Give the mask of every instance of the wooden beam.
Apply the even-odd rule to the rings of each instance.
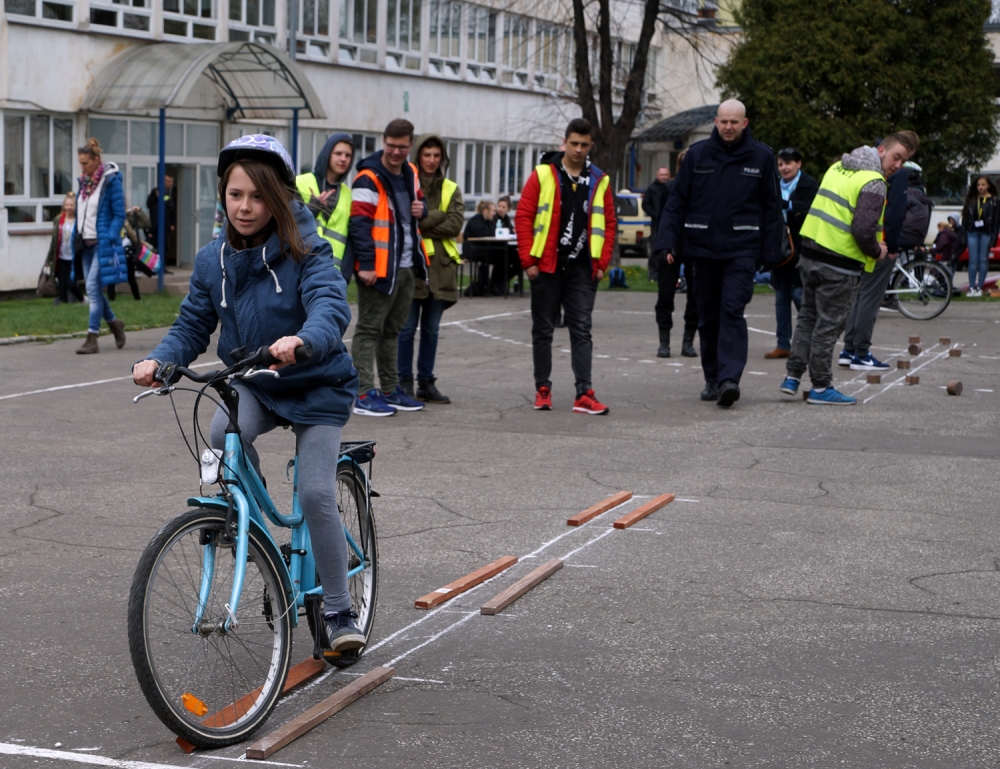
[[[620,491],[612,496],[573,516],[567,519],[567,525],[572,526],[579,526],[589,521],[595,517],[621,504],[630,499],[634,494],[630,491]]]
[[[495,615],[524,594],[563,567],[563,561],[559,559],[552,559],[509,587],[487,602],[481,608],[481,615]]]
[[[675,494],[668,493],[659,496],[642,505],[614,522],[613,526],[617,529],[625,529],[659,509],[675,500]]]
[[[490,564],[475,571],[443,587],[416,600],[415,607],[419,609],[430,609],[483,582],[517,563],[518,559],[513,556],[503,556]]]
[[[283,747],[306,733],[365,694],[391,678],[394,672],[394,668],[378,667],[348,684],[329,697],[264,737],[248,748],[246,752],[246,759],[264,760]]]

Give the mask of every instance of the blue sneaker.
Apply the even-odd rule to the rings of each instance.
[[[810,390],[807,400],[808,404],[819,405],[836,405],[840,406],[855,405],[858,399],[844,395],[831,386],[827,386],[821,393],[814,389]]]
[[[396,415],[396,409],[388,404],[384,399],[380,391],[376,389],[372,389],[366,393],[359,395],[353,408],[353,413],[358,415],[380,417],[387,417]]]
[[[397,387],[392,393],[382,394],[382,399],[388,406],[400,411],[418,411],[424,408],[425,404],[412,398],[405,393],[398,384]]]
[[[864,359],[855,355],[850,363],[850,369],[853,371],[887,371],[891,368],[887,363],[881,362],[869,353]]]
[[[855,356],[852,352],[848,352],[845,348],[840,354],[837,362],[839,366],[844,367],[850,367],[853,360]]]
[[[780,386],[779,391],[787,395],[792,396],[797,395],[800,384],[800,380],[789,376],[787,376]]]

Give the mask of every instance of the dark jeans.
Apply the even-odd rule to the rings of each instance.
[[[797,311],[801,311],[802,301],[802,285],[797,266],[774,267],[771,271],[771,284],[775,291],[775,304],[777,349],[790,350],[791,338],[793,331],[791,304],[794,303]]]
[[[398,269],[393,293],[387,294],[358,282],[358,316],[351,351],[359,378],[359,393],[365,393],[375,388],[375,368],[377,363],[379,380],[383,392],[392,393],[398,385],[397,363],[399,334],[409,315],[415,284],[414,274],[412,269]]]
[[[863,358],[869,354],[874,329],[880,308],[885,297],[885,293],[895,265],[895,259],[884,258],[877,261],[872,273],[861,273],[860,284],[849,315],[844,336],[844,350]]]
[[[552,349],[553,330],[562,307],[571,342],[571,365],[575,378],[576,394],[580,395],[592,389],[592,315],[598,284],[592,279],[590,270],[574,265],[567,268],[557,268],[555,273],[540,273],[531,283],[532,338],[535,387],[551,387]]]
[[[799,268],[803,285],[803,301],[793,336],[791,352],[786,368],[789,376],[800,379],[808,368],[813,387],[821,389],[831,385],[834,347],[847,322],[861,278],[857,275],[850,275],[839,272],[823,263],[804,256],[800,258]]]
[[[398,373],[400,380],[413,379],[413,361],[414,339],[418,325],[420,329],[420,338],[417,359],[417,381],[433,380],[441,317],[449,304],[432,296],[422,299],[416,299],[412,301],[408,318],[398,337]]]
[[[69,293],[72,293],[81,304],[83,301],[83,294],[78,287],[72,280],[72,275],[74,267],[74,260],[57,259],[57,274],[56,276],[60,303],[68,303],[69,299]]]
[[[748,257],[733,258],[699,258],[695,260],[695,290],[699,315],[699,332],[703,370],[706,383],[734,382],[738,384],[746,364],[748,352],[748,333],[743,311],[753,295],[756,260]]]
[[[692,261],[676,259],[673,264],[668,264],[664,256],[658,258],[657,270],[658,296],[655,308],[655,315],[661,344],[669,345],[670,332],[672,328],[672,314],[674,310],[676,289],[682,262],[687,282],[687,290],[684,315],[684,336],[693,339],[698,327],[699,316],[694,291],[695,281]]]

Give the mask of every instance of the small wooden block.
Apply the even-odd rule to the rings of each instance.
[[[488,565],[465,576],[435,591],[420,598],[415,601],[415,608],[422,609],[430,609],[471,588],[483,582],[517,563],[518,559],[513,556],[504,556]]]
[[[949,350],[949,357],[960,357],[963,351],[959,348],[953,348]]]
[[[881,374],[867,374],[866,378],[867,384],[881,384]]]
[[[910,360],[897,360],[897,369],[910,369]]]
[[[910,336],[909,339],[909,343],[912,344],[920,344],[921,340],[921,338],[918,334],[918,336]]]
[[[294,740],[303,735],[333,715],[392,677],[394,669],[385,667],[378,667],[348,684],[329,697],[258,741],[247,749],[245,758],[263,760]]]
[[[182,750],[187,754],[194,752],[198,748],[186,740],[182,737],[178,737],[174,740]]]
[[[961,395],[963,388],[962,382],[957,380],[953,380],[948,382],[946,388],[948,394],[950,395],[957,396]]]
[[[907,385],[918,385],[921,378],[917,375],[909,375],[904,378]]]
[[[908,348],[909,354],[913,356],[917,356],[921,353],[922,349],[919,344],[910,344]]]
[[[552,559],[506,589],[500,593],[481,607],[481,615],[496,615],[506,607],[531,589],[536,586],[563,567],[563,561],[559,559]]]
[[[939,340],[939,344],[944,345],[950,345],[951,341],[950,337],[940,337]]]
[[[671,502],[675,500],[675,494],[668,493],[659,496],[642,505],[614,522],[613,526],[617,529],[625,529]]]
[[[807,388],[808,389],[803,389],[802,393],[802,400],[805,401],[808,399],[809,393],[809,389]]]
[[[620,491],[612,496],[567,519],[567,525],[572,526],[579,526],[617,506],[630,499],[634,494],[630,491]]]

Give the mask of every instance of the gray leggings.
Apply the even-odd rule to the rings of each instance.
[[[352,609],[347,584],[347,546],[336,498],[336,469],[341,439],[341,426],[294,424],[298,462],[298,499],[309,529],[316,566],[324,591],[324,611],[328,614]],[[239,393],[239,423],[245,451],[255,470],[260,473],[259,456],[252,444],[259,435],[273,430],[277,426],[275,414],[269,410],[242,383],[235,386]],[[228,425],[228,414],[221,405],[213,417],[210,435],[213,448],[223,449],[225,445],[225,430]]]

